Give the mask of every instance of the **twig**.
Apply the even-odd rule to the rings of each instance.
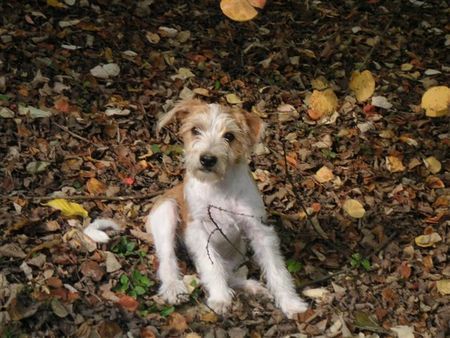
[[[98,145],[89,140],[88,139],[81,136],[71,131],[69,128],[59,124],[53,121],[54,124],[61,129],[68,133],[72,136],[76,138],[92,145],[96,147],[103,147],[100,145]]]
[[[13,199],[19,197],[28,200],[33,200],[46,201],[59,198],[70,200],[86,201],[93,200],[118,201],[135,200],[144,199],[148,199],[156,196],[162,193],[164,191],[157,191],[149,193],[138,195],[111,196],[101,195],[92,196],[84,195],[62,196],[34,196],[2,195],[1,194],[0,199]]]
[[[313,285],[324,282],[336,276],[347,272],[348,268],[347,267],[342,269],[328,275],[306,282],[300,284],[298,288],[303,289],[305,287]]]

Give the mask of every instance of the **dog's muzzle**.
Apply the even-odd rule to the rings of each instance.
[[[202,154],[200,157],[200,164],[201,164],[203,169],[207,170],[211,170],[217,163],[218,159],[216,156],[209,154]]]

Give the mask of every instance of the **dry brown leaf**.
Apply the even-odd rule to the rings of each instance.
[[[357,98],[358,102],[363,102],[369,99],[373,94],[375,90],[375,81],[373,76],[371,72],[366,70],[362,72],[356,71],[353,72],[350,80],[349,87],[353,92]]]
[[[439,160],[438,160],[433,156],[431,156],[425,159],[424,158],[424,163],[427,168],[429,169],[432,174],[436,174],[441,170],[442,166]]]
[[[442,241],[442,238],[438,233],[434,232],[433,233],[426,235],[421,235],[416,237],[415,240],[416,245],[420,246],[421,247],[429,247],[433,245],[438,242]]]
[[[361,218],[365,215],[365,210],[362,204],[358,201],[354,199],[349,199],[344,202],[343,207],[343,208],[351,217],[356,218]]]
[[[312,94],[309,98],[309,105],[308,114],[311,119],[316,120],[320,119],[322,116],[332,114],[338,107],[338,100],[335,94],[332,89],[327,89],[323,91],[314,90]]]
[[[407,279],[411,276],[411,268],[407,261],[403,261],[400,266],[399,268],[399,272],[402,278]]]
[[[324,183],[329,181],[333,179],[334,177],[334,175],[331,169],[330,169],[325,166],[323,166],[317,171],[314,177],[320,183]]]
[[[100,281],[105,273],[104,269],[96,262],[91,260],[82,263],[80,269],[81,273],[86,277],[88,277],[92,278],[92,280],[96,281]]]
[[[86,186],[88,192],[94,195],[100,195],[105,193],[107,189],[107,187],[105,184],[93,177],[87,181]]]
[[[450,113],[450,89],[446,86],[437,86],[429,89],[423,94],[421,103],[421,107],[426,110],[426,116],[433,117],[439,117],[447,115]]]
[[[139,306],[139,302],[134,298],[130,296],[126,295],[119,295],[119,300],[117,303],[123,308],[128,311],[133,312],[137,310]]]
[[[220,5],[221,10],[226,16],[235,21],[246,21],[251,20],[256,17],[258,13],[248,0],[221,0]]]
[[[188,325],[184,316],[179,313],[175,312],[174,312],[169,316],[168,321],[168,329],[172,331],[174,331],[178,333],[182,333],[187,330],[188,326]]]
[[[444,279],[436,282],[436,286],[439,292],[444,295],[449,295],[450,293],[450,279]]]
[[[395,156],[387,156],[386,159],[386,165],[387,169],[392,173],[405,171],[404,170],[406,169],[401,161],[402,160]]]

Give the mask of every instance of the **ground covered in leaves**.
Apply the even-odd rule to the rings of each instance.
[[[217,1],[46,1],[1,2],[0,7],[0,193],[0,336],[5,337],[113,337],[120,336],[285,337],[443,337],[449,337],[449,202],[450,198],[449,117],[428,118],[419,105],[426,88],[449,83],[449,8],[446,1],[270,1],[255,20],[245,23],[232,22],[221,13]],[[305,292],[312,308],[295,321],[285,319],[269,300],[238,295],[229,316],[218,317],[204,306],[204,293],[191,276],[191,303],[171,308],[155,296],[158,284],[155,273],[157,265],[150,238],[143,230],[143,223],[156,193],[177,183],[182,177],[182,151],[175,127],[164,130],[159,138],[154,131],[156,117],[179,99],[196,95],[210,102],[237,104],[260,115],[268,125],[263,145],[258,146],[250,166],[280,235],[287,264],[301,292]],[[113,217],[123,223],[124,230],[111,234],[112,242],[96,246],[80,234],[82,225],[99,216]],[[337,99],[337,113],[319,121],[309,106],[312,91],[332,89]],[[354,70],[369,70],[376,82],[374,97],[358,101],[348,85]],[[68,218],[45,203],[57,196],[70,196],[90,214]],[[249,274],[259,278],[259,269],[249,264]],[[189,264],[184,264],[184,273],[192,276],[195,272]]]

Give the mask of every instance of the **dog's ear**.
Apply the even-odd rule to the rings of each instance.
[[[157,133],[165,126],[169,123],[176,119],[182,120],[192,113],[201,109],[204,109],[207,104],[199,99],[190,99],[184,100],[177,102],[174,107],[169,111],[161,116],[160,117],[157,126]]]
[[[264,123],[260,117],[254,113],[245,111],[244,113],[245,121],[247,125],[248,126],[250,139],[253,145],[255,145],[260,142],[261,138],[263,137],[264,131],[265,128]]]

